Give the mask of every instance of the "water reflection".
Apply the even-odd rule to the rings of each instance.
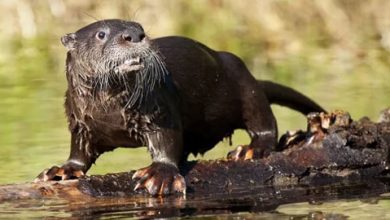
[[[389,217],[388,209],[390,205],[390,195],[386,194],[378,196],[387,190],[388,181],[381,183],[376,181],[349,185],[338,184],[313,188],[307,186],[285,187],[258,187],[235,189],[230,192],[222,192],[206,194],[189,194],[185,197],[179,195],[162,198],[145,197],[141,195],[131,197],[99,198],[91,198],[85,195],[81,198],[76,196],[67,200],[56,198],[41,200],[24,200],[0,203],[0,218],[40,218],[44,217],[85,219],[110,218],[151,218],[186,217],[190,216],[199,218],[240,219],[264,218],[287,219],[359,219],[370,216],[375,219],[385,219]]]

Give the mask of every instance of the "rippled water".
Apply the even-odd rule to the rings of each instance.
[[[305,199],[289,196],[288,191],[292,192],[293,188],[279,192],[280,196],[262,198],[265,194],[253,190],[249,193],[248,189],[242,189],[241,192],[198,196],[196,197],[190,195],[186,197],[150,198],[138,196],[126,198],[82,198],[74,197],[68,200],[55,198],[42,200],[33,199],[7,202],[0,203],[0,219],[47,218],[105,219],[130,218],[154,218],[177,217],[186,217],[208,219],[324,219],[386,219],[390,218],[390,194],[384,194],[374,197],[369,195],[375,195],[375,189],[370,193],[363,195],[356,194],[345,188],[345,191],[338,189],[333,194],[321,195],[312,189],[307,191],[301,189],[302,195]],[[276,188],[274,194],[278,193]]]

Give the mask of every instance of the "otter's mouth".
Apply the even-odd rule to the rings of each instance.
[[[141,58],[139,57],[135,57],[137,58],[131,58],[124,61],[123,64],[121,64],[114,68],[114,72],[117,74],[122,74],[139,71],[140,70],[144,68],[144,66],[141,62]]]

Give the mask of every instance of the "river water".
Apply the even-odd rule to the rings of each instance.
[[[66,160],[69,152],[69,134],[63,108],[63,96],[66,86],[64,71],[64,57],[65,51],[55,40],[47,44],[45,39],[22,42],[9,40],[7,53],[2,54],[0,59],[0,184],[21,183],[33,180],[39,172],[55,164],[60,164]],[[379,111],[390,105],[390,74],[384,75],[382,70],[376,73],[374,68],[368,73],[359,68],[343,75],[328,74],[315,74],[290,81],[283,79],[279,80],[311,96],[327,109],[342,109],[350,111],[352,117],[357,119],[363,116],[368,116],[374,120],[377,119]],[[335,199],[319,204],[310,204],[306,202],[296,203],[275,207],[275,211],[253,212],[248,208],[235,209],[230,206],[224,209],[227,213],[216,212],[221,219],[233,219],[237,217],[250,218],[306,219],[308,215],[324,213],[337,216],[333,219],[342,219],[347,216],[370,216],[375,219],[390,215],[389,196],[374,197],[363,201],[358,198],[350,200],[339,200]],[[84,216],[88,211],[89,204],[80,204],[82,211],[73,208],[68,201],[52,200],[48,201],[24,201],[16,203],[0,203],[0,218],[7,218],[15,215],[19,217],[41,217],[46,216],[59,217]],[[145,147],[136,149],[120,149],[104,154],[90,170],[88,174],[100,174],[132,170],[148,165],[150,157]],[[112,210],[102,209],[100,217],[136,217],[141,212],[148,212],[149,204],[159,204],[155,207],[173,206],[174,202],[162,203],[156,200],[134,203],[129,199],[127,207],[115,206]],[[275,106],[274,110],[278,121],[280,133],[292,129],[305,128],[305,117],[284,108]],[[204,156],[195,159],[210,159],[223,157],[233,148],[226,139]],[[199,206],[198,201],[185,201],[184,210],[171,216],[184,216],[191,215],[191,210]],[[233,145],[249,142],[247,134],[243,131],[237,131],[233,137]],[[257,78],[279,79],[269,73],[264,73],[263,69],[253,69]],[[214,217],[217,215],[200,212],[203,217]],[[218,210],[218,206],[209,206],[214,208],[210,213]],[[153,208],[150,213],[158,212],[158,208]],[[96,211],[95,207],[89,210],[92,212]],[[200,200],[204,203],[208,200]]]

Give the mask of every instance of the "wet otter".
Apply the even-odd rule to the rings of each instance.
[[[185,182],[178,169],[180,163],[186,161],[189,154],[205,153],[225,137],[230,136],[235,129],[242,128],[247,130],[251,138],[249,146],[241,147],[229,154],[233,160],[259,158],[266,154],[275,146],[277,139],[277,128],[276,121],[270,107],[271,103],[282,104],[304,113],[324,111],[321,107],[303,95],[292,89],[268,81],[257,81],[250,73],[241,59],[231,53],[215,51],[200,43],[184,37],[166,37],[150,40],[145,34],[141,25],[134,22],[119,20],[103,20],[91,24],[74,33],[65,35],[61,40],[63,44],[68,50],[66,62],[66,74],[68,83],[65,104],[71,135],[71,150],[69,158],[65,164],[60,167],[55,166],[41,173],[36,180],[52,180],[76,178],[84,174],[101,154],[119,147],[130,147],[147,146],[154,161],[150,166],[139,170],[132,177],[139,180],[135,190],[145,189],[152,195],[161,195],[177,192],[185,192]]]

